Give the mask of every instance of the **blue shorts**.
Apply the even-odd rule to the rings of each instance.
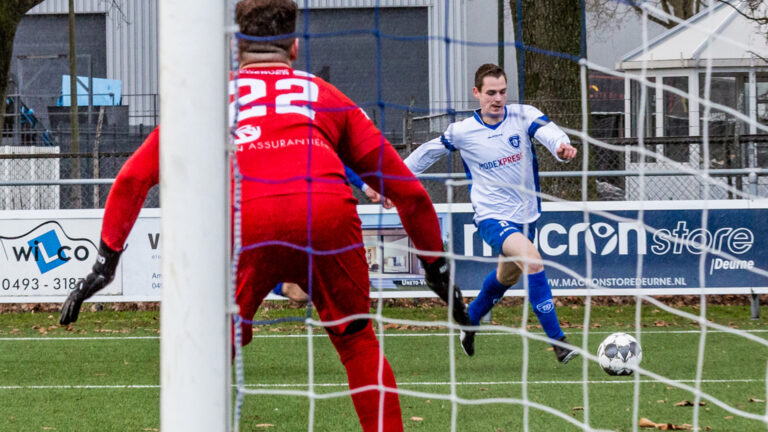
[[[528,230],[528,239],[533,243],[536,227],[536,223],[520,224],[509,221],[496,219],[486,219],[478,223],[478,227],[481,238],[492,247],[494,254],[502,254],[502,246],[506,238],[512,234],[518,232],[525,235],[525,227],[527,224]]]

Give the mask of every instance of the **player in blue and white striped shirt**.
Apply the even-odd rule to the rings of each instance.
[[[506,104],[507,88],[506,76],[502,68],[492,64],[485,64],[476,71],[473,93],[481,106],[470,118],[451,124],[442,136],[421,145],[404,161],[414,174],[420,174],[442,157],[453,151],[459,151],[468,177],[472,182],[470,196],[475,213],[474,220],[484,241],[502,256],[519,258],[519,261],[500,261],[498,267],[486,277],[479,295],[469,306],[470,321],[474,326],[503,296],[504,292],[518,281],[523,273],[528,275],[529,298],[533,309],[549,338],[567,343],[558,321],[551,293],[539,252],[534,245],[535,223],[541,212],[538,164],[533,138],[539,141],[560,161],[568,161],[576,156],[577,150],[571,146],[568,136],[535,107],[528,105]],[[461,342],[465,352],[471,356],[474,352],[474,331],[461,331]],[[577,352],[553,343],[558,360],[566,364]]]

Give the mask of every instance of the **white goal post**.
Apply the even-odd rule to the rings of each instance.
[[[163,0],[159,5],[159,47],[161,118],[160,152],[161,220],[163,290],[161,313],[161,431],[229,431],[231,423],[230,327],[227,313],[230,303],[227,238],[228,227],[227,96],[228,53],[226,36],[227,2],[206,0]]]

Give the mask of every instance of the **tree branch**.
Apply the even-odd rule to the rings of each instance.
[[[666,28],[670,28],[674,27],[674,23],[670,21],[664,21],[657,17],[651,14],[646,14],[649,20],[658,24]],[[640,15],[642,15],[643,9],[639,6],[636,3],[632,2],[627,4],[636,11]]]
[[[756,22],[760,24],[768,24],[768,17],[758,17],[749,15],[741,11],[739,7],[733,5],[730,1],[726,0],[714,0],[719,3],[727,5],[733,9],[738,13],[744,17],[748,19]],[[754,12],[754,9],[751,10]]]
[[[673,14],[669,7],[669,3],[668,0],[660,0],[660,3],[662,8],[665,12],[666,13],[670,15],[674,15]]]

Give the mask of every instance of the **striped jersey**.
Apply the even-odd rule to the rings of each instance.
[[[414,174],[420,174],[448,153],[458,151],[462,159],[468,178],[472,180],[470,195],[475,214],[474,219],[476,223],[486,219],[500,219],[522,224],[537,220],[541,211],[539,192],[538,166],[533,137],[540,142],[560,161],[556,154],[560,143],[571,144],[568,136],[539,110],[531,105],[511,104],[505,107],[503,120],[494,125],[484,123],[478,109],[473,116],[450,125],[440,137],[424,143],[404,160]]]

